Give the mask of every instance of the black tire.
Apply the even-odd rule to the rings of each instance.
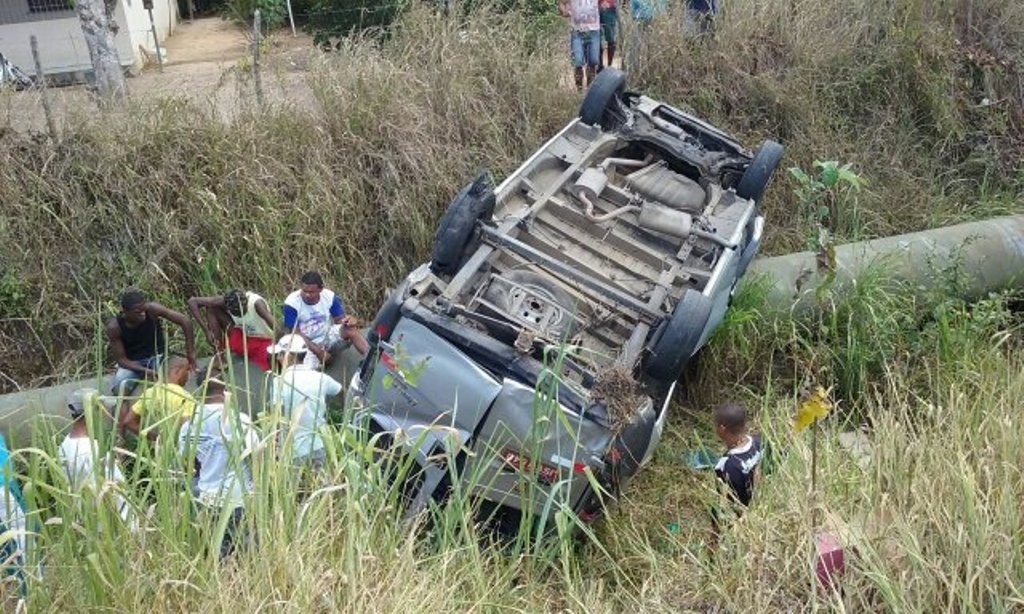
[[[583,123],[591,125],[600,125],[607,129],[612,129],[621,123],[621,119],[616,112],[620,106],[620,97],[624,90],[626,79],[625,73],[612,67],[606,67],[596,77],[588,89],[580,108],[579,116]]]
[[[451,202],[440,220],[435,235],[430,267],[432,272],[439,275],[453,275],[461,266],[474,233],[478,220],[491,218],[495,205],[495,197],[493,181],[489,172],[485,170],[459,192]]]
[[[677,304],[670,320],[666,322],[661,333],[652,345],[644,367],[646,374],[655,380],[668,384],[677,380],[690,357],[694,354],[712,310],[712,301],[695,290],[687,290]]]
[[[736,189],[736,194],[742,198],[751,200],[755,202],[760,202],[764,192],[770,181],[783,156],[784,150],[782,145],[774,141],[766,140],[757,151],[741,178]]]

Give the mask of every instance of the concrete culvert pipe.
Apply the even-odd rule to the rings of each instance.
[[[873,267],[880,267],[892,279],[906,282],[917,294],[947,287],[954,278],[965,299],[977,299],[993,291],[1024,287],[1024,215],[997,218],[889,237],[841,245],[835,248],[835,287],[840,290]],[[798,318],[815,304],[815,291],[827,277],[828,272],[819,266],[817,254],[808,251],[754,260],[744,279],[744,283],[754,283],[758,277],[767,277],[771,284],[766,298],[769,306],[777,311],[791,311]]]

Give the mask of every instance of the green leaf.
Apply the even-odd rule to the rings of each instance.
[[[838,179],[843,182],[851,186],[856,190],[858,190],[864,185],[865,181],[862,177],[852,170],[850,163],[847,163],[838,169]]]
[[[802,168],[795,166],[788,169],[789,173],[803,186],[806,186],[812,182],[810,177]]]
[[[830,188],[836,185],[839,180],[840,175],[838,163],[834,161],[829,161],[822,163],[818,162],[814,163],[820,168],[820,180],[824,186]]]

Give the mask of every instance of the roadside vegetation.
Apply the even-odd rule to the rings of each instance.
[[[958,299],[956,272],[948,272],[948,290],[920,298],[878,270],[864,277],[852,294],[824,294],[817,317],[804,324],[765,316],[756,282],[739,296],[721,331],[690,373],[654,461],[580,544],[558,531],[551,541],[524,535],[510,545],[488,545],[468,522],[468,500],[456,493],[450,506],[420,517],[417,531],[402,525],[383,470],[364,470],[365,447],[343,430],[331,437],[335,461],[320,490],[299,504],[289,495],[288,476],[265,457],[252,521],[260,546],[220,564],[202,548],[214,523],[188,520],[181,484],[153,480],[132,494],[149,513],[151,531],[129,533],[93,501],[76,502],[54,477],[52,436],[19,454],[29,500],[39,503],[43,577],[30,583],[30,607],[41,611],[95,608],[169,610],[341,609],[466,611],[565,609],[574,611],[793,610],[813,606],[868,610],[1008,611],[1024,605],[1023,422],[1018,414],[1024,379],[1019,297],[998,294],[971,306]],[[517,13],[474,15],[458,25],[414,7],[385,39],[347,39],[308,75],[316,110],[295,105],[245,106],[227,123],[202,106],[175,100],[136,106],[106,124],[74,118],[58,143],[6,127],[0,137],[0,391],[97,373],[104,346],[96,333],[125,285],[140,285],[170,305],[238,285],[282,298],[304,269],[323,269],[361,316],[370,317],[385,288],[428,255],[436,219],[453,193],[482,165],[504,176],[573,115],[579,102],[570,85],[563,32],[534,27]],[[1024,210],[1024,6],[1012,0],[780,3],[728,2],[713,39],[686,39],[677,13],[654,24],[651,47],[636,57],[632,86],[695,111],[750,143],[775,137],[787,145],[786,164],[817,173],[816,159],[847,162],[864,186],[809,193],[799,173],[780,172],[765,201],[769,254],[808,248],[822,223],[839,241],[885,235]],[[710,476],[688,472],[678,459],[705,434],[711,403],[735,397],[753,407],[777,454],[750,511],[711,548],[705,511],[715,496]],[[848,568],[842,596],[816,590],[812,567],[812,508],[849,534]],[[821,427],[817,492],[809,490],[809,438],[793,435],[788,422],[802,387],[831,386],[840,408]],[[873,446],[867,462],[839,446],[836,435],[864,424]],[[133,475],[157,476],[176,469],[167,457]]]

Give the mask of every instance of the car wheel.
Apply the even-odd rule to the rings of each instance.
[[[463,188],[451,202],[439,222],[435,236],[430,268],[433,273],[440,275],[452,275],[460,268],[474,233],[478,220],[490,218],[495,206],[495,198],[493,181],[489,172],[485,170],[472,182]]]
[[[784,150],[783,146],[776,142],[767,139],[759,148],[742,176],[736,189],[736,194],[742,198],[751,200],[755,202],[760,202],[764,192],[782,158]]]
[[[650,348],[650,353],[645,362],[645,373],[655,380],[670,384],[678,379],[687,361],[695,353],[712,310],[713,304],[707,297],[694,290],[687,290],[677,304],[670,319],[663,327],[662,331]]]
[[[624,90],[626,75],[620,70],[610,67],[606,67],[596,77],[588,89],[580,108],[579,116],[583,123],[591,125],[600,125],[606,129],[612,129],[621,124],[622,120],[616,113],[620,106],[619,98]]]

